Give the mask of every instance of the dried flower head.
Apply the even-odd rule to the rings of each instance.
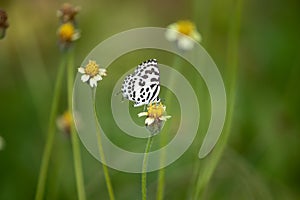
[[[63,23],[59,28],[57,32],[59,38],[59,42],[60,46],[64,49],[69,47],[71,43],[80,38],[80,32],[76,29],[75,28],[73,24],[68,22],[69,23]]]
[[[179,48],[183,50],[191,50],[193,47],[194,43],[190,38],[198,42],[201,42],[201,36],[199,32],[198,32],[194,23],[188,20],[182,20],[167,26],[168,30],[166,32],[166,37],[168,41],[175,42],[177,43],[178,47]]]
[[[70,129],[72,121],[72,116],[70,112],[69,111],[65,111],[62,115],[57,118],[56,123],[59,130],[64,133],[69,134],[70,134]]]
[[[151,133],[153,135],[154,135],[160,132],[164,124],[164,121],[172,117],[168,115],[166,115],[166,105],[165,107],[162,103],[156,104],[158,103],[151,104],[153,103],[150,103],[147,108],[147,112],[142,112],[138,114],[138,117],[144,116],[148,116],[147,117],[145,121],[145,124],[147,128]]]
[[[57,11],[57,16],[61,21],[62,23],[71,22],[75,22],[75,17],[78,13],[80,11],[80,7],[75,7],[72,5],[68,3],[64,3],[60,9],[58,10]]]
[[[0,9],[0,39],[4,38],[6,31],[6,30],[9,26],[8,22],[7,21],[7,13],[3,10]]]
[[[81,79],[84,82],[89,82],[90,85],[93,89],[93,87],[97,87],[97,82],[101,80],[102,80],[102,76],[107,76],[106,69],[100,68],[98,64],[95,61],[89,60],[89,63],[84,67],[82,67],[78,68],[78,72],[82,74]]]

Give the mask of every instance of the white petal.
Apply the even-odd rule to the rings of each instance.
[[[107,70],[102,68],[99,68],[99,72],[104,73],[106,73]]]
[[[196,31],[195,30],[192,34],[192,38],[199,42],[201,42],[202,39],[200,33]]]
[[[163,106],[163,110],[166,111],[166,106]]]
[[[190,50],[192,49],[194,44],[192,39],[189,38],[185,36],[182,36],[178,41],[178,47],[183,50]]]
[[[86,74],[85,74],[81,76],[81,80],[84,82],[87,82],[89,80],[90,76]]]
[[[155,120],[156,119],[152,118],[148,117],[150,118],[146,118],[145,123],[147,125],[151,125]]]
[[[85,74],[85,69],[83,67],[79,67],[78,70],[79,73],[84,74]]]
[[[171,116],[162,116],[158,119],[165,121],[166,121],[166,120],[171,118]]]
[[[91,87],[93,88],[94,86],[97,87],[97,80],[94,79],[96,78],[91,78],[89,82]]]
[[[178,38],[178,32],[172,29],[168,29],[165,33],[165,36],[167,40],[172,42],[173,41],[177,40]]]
[[[178,30],[178,26],[177,23],[173,23],[168,26],[166,27],[169,29],[171,29],[177,31]]]
[[[103,78],[99,75],[97,75],[93,78],[97,81],[103,80],[101,79]]]
[[[100,76],[107,76],[106,71],[107,73],[106,69],[99,68],[99,72]]]
[[[148,114],[148,112],[140,112],[142,113],[138,113],[138,117],[147,116]]]
[[[72,36],[71,40],[74,41],[79,39],[81,35],[79,31],[76,31]]]

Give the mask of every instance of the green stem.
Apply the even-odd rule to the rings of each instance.
[[[153,138],[151,135],[148,139],[147,144],[145,150],[145,151],[142,167],[142,176],[141,180],[142,188],[142,200],[146,200],[147,198],[147,168],[148,158],[148,154],[150,150],[152,144]]]
[[[160,168],[158,172],[158,179],[157,192],[156,199],[158,200],[162,200],[164,196],[165,180],[165,170],[164,168]],[[178,66],[178,70],[180,73],[181,69],[181,68],[179,64],[180,62],[180,57],[178,56],[176,56],[173,61],[173,66],[170,67],[173,67]],[[165,150],[162,150],[160,154],[160,166],[164,166],[166,154]],[[165,95],[165,105],[167,105],[171,104],[171,99],[170,101],[171,96],[171,92],[169,90]],[[160,141],[160,145],[161,147],[165,144],[167,133],[166,135],[164,130],[162,134],[161,132]],[[169,84],[169,85],[174,84],[174,80],[175,81],[173,77],[170,77]]]
[[[81,200],[85,200],[86,198],[84,186],[84,182],[82,168],[81,158],[79,141],[75,128],[73,119],[70,124],[71,134],[72,145],[74,164],[77,190],[78,194],[78,199]],[[70,49],[68,53],[68,64],[67,62],[68,68],[68,109],[71,114],[72,117],[73,115],[72,104],[72,100],[74,76],[74,53],[73,49]]]
[[[163,168],[161,168],[158,173],[158,177],[157,194],[156,199],[158,200],[162,200],[164,196],[164,192],[165,178],[165,169]],[[166,153],[165,150],[162,150],[160,153],[160,166],[163,166],[165,162]],[[162,133],[160,137],[160,145],[162,148],[166,141],[166,134]]]
[[[155,199],[159,200],[162,200],[164,195],[164,190],[165,176],[165,172],[164,168],[162,168],[159,170],[158,179],[157,194],[157,198]],[[160,161],[162,165],[165,161],[165,152],[162,152],[161,157],[161,161]]]
[[[93,97],[94,111],[94,115],[96,120],[97,134],[96,132],[97,137],[98,149],[101,160],[103,170],[105,178],[106,184],[108,191],[110,200],[114,200],[115,199],[112,185],[108,170],[107,166],[106,165],[105,155],[103,149],[101,136],[100,129],[97,122],[98,122],[98,119],[96,109],[95,99],[96,91],[96,87],[93,92]]]
[[[60,97],[62,84],[63,76],[66,64],[66,57],[67,56],[63,55],[59,67],[53,96],[50,114],[46,143],[43,154],[40,171],[38,181],[37,189],[35,197],[36,200],[42,200],[44,195],[46,178],[47,178],[47,174],[48,170],[49,162],[53,146],[55,133],[55,120],[57,115],[59,98]]]
[[[227,117],[223,131],[219,140],[213,151],[204,161],[199,172],[199,176],[196,185],[196,191],[193,199],[197,199],[201,198],[205,188],[207,185],[226,146],[228,138],[230,133],[232,121],[233,114],[233,110],[235,102],[236,83],[238,62],[238,45],[240,26],[243,4],[243,0],[236,0],[234,5],[235,7],[234,11],[228,36],[228,45],[227,64],[228,68],[226,76],[228,83],[227,97],[228,101],[227,112]]]

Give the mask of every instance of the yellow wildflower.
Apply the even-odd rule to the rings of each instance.
[[[73,119],[70,112],[69,111],[65,111],[62,115],[58,117],[57,122],[57,126],[59,130],[65,133],[70,134],[70,130],[71,124]]]
[[[152,104],[151,102],[150,104],[147,108],[147,112],[142,112],[138,114],[138,117],[144,116],[148,116],[147,117],[145,121],[146,128],[150,131],[152,135],[154,135],[160,132],[163,126],[164,122],[165,121],[170,118],[172,117],[168,115],[166,115],[166,106],[165,106],[161,103],[157,104],[157,103]]]
[[[106,69],[100,68],[98,64],[95,61],[89,60],[89,63],[84,67],[79,67],[78,70],[79,73],[84,74],[81,76],[81,80],[84,82],[88,82],[88,80],[90,85],[93,89],[93,87],[97,87],[97,82],[101,80],[102,80],[102,76],[107,76]]]
[[[156,104],[156,103],[154,104],[150,103],[150,104],[147,108],[147,112],[142,112],[138,114],[138,117],[144,116],[148,116],[147,117],[145,121],[146,126],[147,125],[151,125],[155,120],[165,121],[170,118],[172,117],[170,116],[166,116],[166,105],[165,107],[162,103]]]
[[[166,32],[166,39],[172,42],[176,42],[179,48],[183,50],[189,50],[193,48],[194,43],[190,38],[198,42],[201,42],[201,36],[199,32],[198,32],[194,23],[188,20],[181,20],[177,22],[172,24],[167,27],[168,29]]]
[[[77,40],[80,36],[79,32],[75,29],[73,24],[68,22],[63,24],[59,27],[58,32],[59,38],[61,42],[71,42]]]

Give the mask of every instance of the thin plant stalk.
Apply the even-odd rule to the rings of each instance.
[[[43,154],[40,171],[38,179],[37,189],[35,197],[36,200],[40,200],[44,199],[45,183],[46,182],[49,163],[50,158],[53,146],[55,134],[55,120],[57,115],[59,98],[61,94],[61,90],[63,78],[64,73],[66,64],[66,56],[65,53],[62,57],[59,67],[56,81],[55,85],[50,114],[48,129],[46,143]]]
[[[243,4],[243,0],[236,0],[234,5],[235,7],[233,16],[231,17],[232,21],[229,32],[228,37],[228,43],[227,66],[228,66],[226,79],[228,80],[228,85],[227,94],[228,100],[227,113],[227,117],[223,131],[219,140],[215,148],[211,154],[205,159],[201,167],[196,185],[196,190],[193,199],[200,199],[207,185],[226,146],[228,138],[230,133],[232,121],[233,114],[233,110],[235,102],[236,83],[238,66],[238,46],[240,26]]]
[[[84,182],[82,168],[81,158],[79,140],[75,128],[74,121],[72,120],[70,124],[71,137],[74,163],[75,172],[76,180],[76,185],[77,189],[78,197],[79,200],[85,200],[86,198],[84,186]],[[72,100],[74,76],[74,53],[73,49],[69,49],[67,62],[68,68],[67,78],[68,80],[68,109],[71,114],[71,116],[73,116],[72,105]]]
[[[157,198],[155,199],[159,200],[162,200],[164,196],[164,192],[165,176],[165,172],[164,168],[162,168],[159,170],[158,177],[157,194]],[[161,153],[160,162],[160,164],[162,167],[165,162],[166,151],[165,153],[164,149]],[[164,142],[164,140],[162,137],[161,139],[161,143],[163,146]]]
[[[112,185],[108,170],[107,166],[106,165],[105,155],[103,149],[101,136],[100,129],[97,122],[96,126],[97,128],[97,134],[96,132],[97,137],[98,149],[101,160],[103,170],[105,178],[106,184],[108,191],[110,200],[114,200],[115,199]],[[93,95],[93,100],[94,114],[95,118],[97,121],[98,123],[98,119],[96,109],[95,99],[96,91],[96,87],[93,91],[92,89]]]
[[[143,160],[142,169],[141,188],[142,186],[142,200],[146,200],[147,198],[147,170],[148,158],[148,154],[151,148],[151,147],[153,140],[153,136],[150,136],[148,139],[146,146]]]
[[[162,200],[164,196],[165,182],[165,170],[164,168],[160,168],[158,172],[158,179],[157,192],[156,199],[158,200]],[[164,166],[166,154],[165,150],[163,148],[160,153],[160,166]],[[171,93],[172,92],[168,91],[165,96],[165,105],[169,105],[171,103],[170,96],[171,98]],[[173,67],[177,65],[180,72],[181,68],[179,64],[180,63],[180,59],[177,55],[174,59],[172,68]],[[160,144],[162,147],[165,143],[167,134],[163,134],[167,131],[163,131],[163,132],[160,137]],[[174,80],[173,77],[170,77],[169,84],[174,84]]]

